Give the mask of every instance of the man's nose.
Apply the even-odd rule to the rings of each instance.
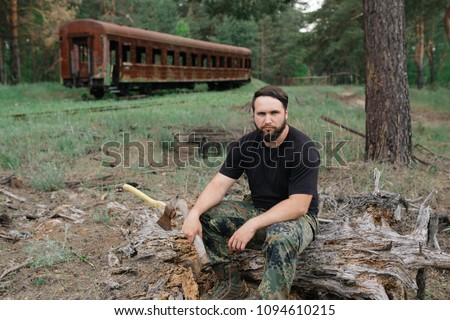
[[[272,123],[272,119],[271,115],[266,115],[264,119],[264,123],[266,124],[270,124]]]

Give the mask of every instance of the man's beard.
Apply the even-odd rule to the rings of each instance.
[[[285,119],[280,127],[276,129],[272,132],[264,132],[264,130],[258,128],[256,124],[256,122],[254,122],[254,124],[259,134],[265,142],[273,142],[277,139],[279,138],[279,137],[283,132],[286,127],[287,123],[286,119]]]

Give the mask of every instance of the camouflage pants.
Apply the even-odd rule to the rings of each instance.
[[[290,290],[294,279],[298,256],[309,244],[313,239],[318,227],[317,219],[308,214],[296,220],[283,222],[274,224],[258,231],[249,243],[246,248],[263,250],[266,262],[262,280],[259,287],[259,294],[262,299],[288,299]],[[203,230],[203,240],[212,265],[220,263],[229,263],[233,260],[227,244],[228,240],[238,228],[251,218],[259,215],[262,211],[255,208],[251,202],[241,201],[222,201],[221,203],[207,211],[200,218]]]

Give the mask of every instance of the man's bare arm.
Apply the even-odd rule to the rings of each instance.
[[[183,225],[183,231],[191,243],[197,234],[202,236],[202,230],[199,218],[203,213],[220,202],[236,180],[228,177],[220,173],[217,173],[203,191],[197,200],[194,206],[190,211]]]
[[[240,251],[244,250],[249,241],[253,238],[257,230],[266,227],[275,223],[284,221],[295,220],[306,214],[308,210],[312,197],[312,195],[302,194],[295,194],[274,206],[269,210],[249,220],[233,234],[228,243],[230,250]]]

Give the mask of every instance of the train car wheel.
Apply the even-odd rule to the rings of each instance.
[[[96,89],[91,89],[91,93],[96,99],[100,99],[103,98],[104,94],[105,93],[103,88],[94,88]]]
[[[119,88],[120,91],[118,95],[124,97],[124,96],[128,96],[129,94],[129,87],[126,85],[121,85]]]
[[[218,88],[218,84],[213,82],[210,82],[206,85],[208,85],[208,91],[216,91]]]

